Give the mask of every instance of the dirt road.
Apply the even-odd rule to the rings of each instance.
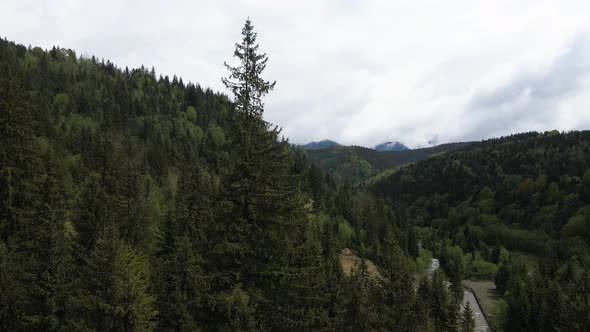
[[[468,302],[472,310],[475,321],[475,332],[484,332],[491,331],[488,324],[486,319],[476,299],[474,293],[468,290],[464,290],[464,296],[465,306]]]

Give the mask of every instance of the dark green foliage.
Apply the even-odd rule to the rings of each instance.
[[[164,330],[178,322],[201,319],[198,295],[206,292],[201,275],[203,239],[191,225],[209,222],[214,211],[210,203],[215,191],[215,177],[193,169],[196,164],[216,172],[229,155],[227,150],[212,151],[207,147],[223,143],[224,131],[229,131],[231,121],[231,105],[226,97],[177,80],[160,79],[144,68],[122,71],[109,62],[77,57],[73,51],[55,48],[48,52],[24,47],[2,40],[0,44],[0,186],[0,229],[2,274],[0,330],[83,330],[87,329],[150,330],[157,325]],[[188,169],[189,185],[179,184],[180,169]],[[202,129],[210,129],[212,142],[206,142]],[[178,305],[174,310],[167,308],[165,298]],[[180,329],[191,330],[197,325],[185,323]],[[169,318],[170,313],[186,316]]]
[[[243,39],[241,43],[237,43],[234,53],[234,57],[238,58],[240,62],[239,66],[233,67],[226,63],[224,63],[226,67],[230,72],[230,77],[221,79],[225,86],[231,90],[235,97],[235,101],[236,110],[240,115],[251,118],[262,120],[264,105],[262,101],[262,97],[273,90],[276,82],[271,83],[265,80],[260,76],[265,69],[268,59],[266,54],[258,53],[257,34],[254,30],[250,20],[248,18],[242,30]]]
[[[175,202],[174,215],[168,217],[163,228],[163,240],[161,251],[156,259],[157,263],[155,272],[162,278],[157,278],[159,317],[163,327],[175,330],[197,330],[203,323],[208,285],[204,271],[204,261],[200,253],[205,251],[205,226],[213,219],[212,199],[215,195],[215,188],[209,175],[200,169],[190,169],[183,172],[179,178],[178,189]]]
[[[461,320],[460,331],[463,332],[473,332],[475,328],[475,321],[473,316],[473,312],[469,303],[467,302],[465,306],[461,315]]]
[[[432,318],[435,331],[446,331],[451,330],[455,322],[453,321],[456,317],[453,316],[454,307],[456,306],[450,298],[445,285],[443,275],[438,271],[433,274],[430,286],[430,295],[429,299],[430,309],[430,317]]]
[[[424,330],[441,331],[456,331],[460,322],[459,315],[460,303],[453,300],[447,289],[445,282],[444,276],[439,269],[431,276],[425,276],[420,280],[416,296],[418,312],[417,318],[420,329]]]
[[[424,246],[433,251],[450,282],[451,302],[460,303],[463,290],[460,282],[465,277],[491,279],[494,275],[498,295],[502,295],[505,306],[495,318],[499,327],[508,331],[523,331],[584,330],[589,329],[587,277],[588,244],[588,177],[590,166],[590,132],[584,131],[565,133],[529,133],[481,142],[464,149],[428,159],[401,169],[371,188],[393,205],[405,210],[407,219],[418,226]],[[435,329],[449,325],[446,317],[460,318],[456,306],[430,306],[430,313]],[[433,281],[431,285],[420,285],[418,298],[437,299],[435,303],[445,303],[444,296],[435,296],[438,282]],[[526,252],[533,255],[535,261],[522,261],[517,252]]]
[[[384,265],[388,268],[384,271],[385,279],[380,281],[381,294],[382,298],[379,302],[383,303],[379,316],[384,322],[388,330],[399,331],[413,331],[420,330],[421,326],[421,319],[418,313],[418,306],[414,292],[409,292],[408,289],[413,289],[415,282],[409,260],[397,243],[394,236],[391,232],[385,239],[383,251],[384,251]]]
[[[346,181],[354,183],[367,179],[379,173],[378,169],[368,161],[364,159],[357,153],[357,149],[363,148],[338,146],[317,150],[310,150],[304,151],[310,160],[324,169],[329,170],[330,174],[340,181],[344,182]],[[374,151],[378,154],[380,152]]]
[[[311,161],[317,164],[328,171],[335,177],[343,182],[356,183],[364,181],[383,172],[394,168],[398,166],[426,159],[431,156],[462,148],[470,145],[472,143],[451,143],[429,148],[399,151],[391,151],[381,152],[371,149],[359,146],[335,146],[327,148],[315,150],[307,150],[306,153]]]
[[[45,178],[39,188],[39,205],[37,215],[26,224],[21,232],[17,234],[22,252],[29,260],[25,266],[27,278],[23,278],[27,284],[36,286],[27,288],[29,300],[27,314],[27,319],[32,328],[51,329],[72,328],[78,318],[71,314],[70,309],[75,306],[72,294],[76,293],[79,286],[79,276],[75,266],[76,233],[68,214],[67,194],[58,184],[63,181],[60,165],[47,161]]]
[[[25,312],[27,299],[25,291],[25,285],[22,281],[23,269],[19,263],[20,261],[15,253],[10,251],[4,242],[0,242],[0,329],[9,331],[22,329],[26,328],[23,320]]]
[[[150,292],[150,276],[148,260],[143,255],[119,240],[116,230],[108,226],[100,231],[93,248],[86,260],[87,265],[82,277],[85,283],[83,292],[81,296],[81,308],[86,325],[91,329],[106,330],[141,331],[153,330],[156,325],[155,318],[158,310],[154,307],[154,299]]]
[[[365,261],[363,259],[359,266],[355,267],[347,283],[346,288],[349,293],[347,301],[345,304],[345,315],[344,326],[346,331],[367,331],[374,330],[377,325],[379,317],[377,315],[376,304],[373,300],[375,294],[377,290],[376,285],[369,275]]]
[[[497,317],[506,331],[537,330],[587,330],[590,326],[588,319],[589,309],[588,303],[589,287],[588,257],[581,258],[574,257],[563,263],[546,261],[538,265],[538,269],[532,270],[520,261],[511,259],[502,264],[496,277],[497,288],[503,292],[506,305],[506,311],[502,313],[506,317]]]
[[[419,251],[418,242],[414,228],[415,227],[408,227],[408,253],[411,257],[415,258],[419,256]]]
[[[466,251],[479,251],[487,260],[490,247],[500,244],[511,250],[525,251],[538,255],[546,255],[551,240],[559,240],[562,235],[569,241],[584,240],[587,232],[583,227],[587,212],[584,206],[588,204],[583,177],[590,166],[590,132],[584,131],[567,133],[528,133],[476,143],[464,149],[440,155],[404,168],[373,186],[374,191],[384,196],[397,206],[403,206],[408,213],[408,217],[421,226],[434,225],[444,237],[450,237]]]
[[[258,46],[251,22],[247,21],[242,32],[243,39],[241,44],[237,44],[234,56],[240,60],[240,65],[234,68],[226,64],[231,77],[222,81],[234,93],[236,105],[236,121],[228,143],[234,148],[230,153],[232,164],[221,174],[222,188],[220,195],[222,205],[217,216],[221,218],[213,228],[207,229],[206,235],[211,251],[205,261],[206,269],[213,272],[209,295],[216,308],[232,325],[220,328],[237,329],[249,329],[256,326],[274,329],[286,328],[295,330],[317,328],[327,319],[323,313],[323,298],[319,295],[324,283],[319,248],[311,238],[303,242],[306,219],[299,175],[292,174],[293,164],[291,151],[287,142],[279,139],[279,131],[271,126],[262,119],[264,105],[261,98],[274,88],[274,83],[265,82],[261,77],[267,61],[266,55],[258,53]],[[230,298],[238,307],[225,311]]]
[[[409,323],[407,330],[416,330],[410,268],[405,251],[417,249],[417,240],[391,207],[364,190],[340,186],[325,171],[309,163],[305,154],[280,138],[280,131],[263,120],[263,97],[275,85],[260,78],[268,58],[259,52],[251,22],[247,22],[235,54],[241,62],[224,81],[235,94],[235,101],[177,78],[157,77],[154,69],[120,69],[108,61],[78,57],[72,50],[28,48],[0,39],[0,220],[0,330],[150,331],[241,330],[311,330],[338,331],[353,327],[387,329]],[[371,280],[366,266],[349,278],[343,273],[338,254],[345,245],[376,261],[393,274],[391,282]],[[378,314],[394,314],[404,305],[403,314],[393,320],[380,320]]]

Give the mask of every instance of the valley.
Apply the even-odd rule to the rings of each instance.
[[[444,153],[464,148],[472,144],[472,142],[466,142],[464,143],[454,143],[431,147],[411,150],[391,151],[378,151],[373,149],[357,146],[332,146],[324,148],[314,149],[306,149],[305,153],[311,162],[327,170],[339,181],[354,184],[362,183],[374,177],[380,178],[400,167]]]
[[[312,116],[306,102],[289,98],[289,90],[304,90],[303,100],[316,89],[289,86],[302,83],[291,79],[275,91],[276,81],[265,79],[269,55],[261,50],[252,20],[248,18],[240,29],[228,29],[241,34],[237,43],[227,42],[227,62],[217,58],[214,66],[184,59],[207,77],[224,68],[220,92],[173,74],[162,74],[150,65],[133,68],[59,45],[46,48],[0,39],[0,331],[410,331],[442,332],[501,331],[590,331],[590,132],[577,123],[571,131],[543,130],[515,133],[479,141],[454,142],[430,146],[446,137],[486,137],[491,120],[478,127],[466,111],[459,124],[450,125],[437,114],[435,124],[410,119],[413,109],[399,117],[417,125],[416,131],[388,123],[367,124],[351,135],[345,120],[363,122],[378,112],[344,99],[335,104],[359,108],[358,113],[339,113],[338,120]],[[562,88],[545,77],[531,74],[498,91],[473,89],[465,105],[481,113],[498,106],[507,115],[509,98],[552,99]],[[396,140],[369,147],[343,145],[328,139],[303,145],[291,144],[281,125],[302,140],[320,134],[350,142],[400,134],[410,142],[428,142],[429,147],[413,149]],[[547,74],[575,72],[560,55]],[[265,103],[272,92],[282,94],[268,105],[284,106],[270,117]],[[271,34],[263,19],[262,29],[270,40],[292,40]],[[335,98],[322,95],[309,99],[322,105]],[[207,54],[218,54],[213,44],[201,43]],[[312,72],[295,67],[273,74]],[[292,123],[269,123],[283,115]],[[435,83],[414,96],[426,97]],[[362,88],[354,98],[374,95]],[[439,124],[451,132],[438,137]],[[374,87],[389,98],[393,91]],[[301,114],[287,110],[304,106]],[[322,121],[331,123],[328,131]]]

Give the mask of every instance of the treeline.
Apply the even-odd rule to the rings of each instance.
[[[280,132],[262,119],[262,97],[273,88],[260,77],[267,57],[257,53],[256,36],[249,21],[235,52],[242,66],[232,67],[226,83],[235,95],[235,100],[175,77],[156,77],[154,69],[120,69],[108,61],[79,57],[71,50],[56,48],[46,51],[0,40],[0,330],[150,331],[241,330],[369,330],[444,331],[459,328],[457,302],[436,300],[451,298],[439,279],[424,282],[422,295],[428,302],[417,297],[413,285],[413,265],[407,253],[417,251],[415,233],[389,206],[366,191],[339,185],[324,172],[306,161],[304,154],[280,138]],[[343,273],[337,254],[347,246],[380,263],[384,280],[371,279],[362,263],[349,277]]]
[[[556,256],[532,266],[517,258],[508,259],[501,265],[495,278],[496,287],[502,298],[495,312],[497,325],[508,331],[585,331],[589,329],[590,325],[588,300],[590,296],[588,285],[590,285],[590,263],[588,254],[574,256],[566,260],[560,260]]]

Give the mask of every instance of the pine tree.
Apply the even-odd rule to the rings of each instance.
[[[22,259],[8,248],[6,244],[0,240],[0,330],[5,331],[16,331],[26,329],[24,314],[25,312],[27,301],[26,285],[22,280],[23,270],[20,264]]]
[[[196,330],[204,325],[207,317],[204,317],[207,286],[203,269],[203,259],[201,254],[206,250],[205,228],[212,219],[213,208],[212,207],[213,195],[210,177],[203,171],[199,169],[184,170],[181,176],[175,206],[175,215],[167,222],[159,260],[161,264],[157,267],[159,280],[158,288],[160,293],[157,299],[160,310],[160,328],[178,330]]]
[[[571,321],[568,317],[567,303],[568,301],[563,290],[556,281],[543,278],[537,281],[545,288],[545,292],[542,292],[543,297],[542,301],[546,303],[545,307],[541,315],[543,319],[543,330],[573,330],[573,325]]]
[[[419,252],[418,241],[416,237],[416,234],[413,225],[409,225],[408,228],[408,253],[410,256],[415,258],[419,256]]]
[[[326,310],[328,298],[324,292],[326,283],[319,241],[310,233],[305,243],[290,250],[288,266],[283,271],[287,276],[281,280],[281,288],[276,290],[275,298],[280,301],[275,304],[280,314],[270,325],[271,330],[285,329],[294,331],[309,330],[322,330],[328,326],[328,311]]]
[[[432,277],[430,295],[430,311],[434,326],[436,331],[446,331],[452,328],[454,324],[453,319],[457,317],[452,317],[450,310],[451,308],[451,301],[449,301],[449,295],[444,280],[442,272],[438,269]]]
[[[93,247],[100,230],[106,225],[113,224],[113,216],[109,209],[110,204],[112,200],[101,183],[101,176],[96,173],[90,173],[87,177],[83,186],[76,205],[76,214],[74,217],[74,222],[78,235],[78,240],[81,246],[86,250],[90,251]]]
[[[27,256],[26,272],[27,282],[33,286],[27,288],[30,301],[28,307],[27,314],[30,328],[55,330],[72,328],[76,323],[77,319],[74,315],[72,308],[76,290],[78,277],[75,259],[76,232],[67,212],[67,195],[62,186],[62,172],[60,165],[50,160],[45,160],[46,173],[44,181],[40,184],[35,216],[32,222],[24,225],[23,229],[18,235],[22,252]],[[45,159],[51,158],[48,154]]]
[[[328,318],[328,324],[332,330],[342,330],[344,327],[343,323],[345,295],[344,290],[345,281],[341,265],[339,261],[335,236],[334,229],[334,223],[327,219],[322,228],[321,237],[321,245],[323,262],[325,277],[325,288],[323,292],[328,300],[326,305]]]
[[[221,79],[224,85],[231,90],[235,97],[235,106],[238,113],[250,118],[262,119],[264,108],[262,97],[274,89],[276,82],[265,81],[260,75],[265,70],[268,59],[266,53],[260,54],[258,52],[257,35],[251,22],[248,18],[242,30],[243,39],[241,43],[236,45],[234,56],[240,60],[240,66],[233,67],[226,63],[223,63],[230,72],[230,77]]]
[[[419,327],[420,325],[420,330],[429,331],[434,330],[434,327],[432,323],[431,308],[430,308],[432,293],[431,280],[427,275],[423,276],[419,282],[418,287],[416,294],[416,309],[417,317],[421,318],[418,322]]]
[[[463,332],[473,332],[475,328],[475,321],[473,316],[473,312],[469,303],[468,301],[465,305],[465,306],[461,315],[461,320],[460,331]]]
[[[375,301],[374,303],[377,287],[371,278],[368,271],[368,267],[365,260],[361,260],[359,264],[353,268],[350,275],[347,279],[346,286],[346,297],[344,317],[344,329],[348,331],[368,331],[376,329],[378,322],[378,314]]]
[[[313,197],[314,202],[313,202],[315,210],[320,210],[323,206],[323,201],[326,188],[326,183],[324,174],[322,170],[314,164],[312,164],[309,170],[309,183],[310,187]]]
[[[533,315],[534,305],[530,287],[528,277],[524,276],[524,278],[515,278],[510,281],[510,286],[508,291],[504,297],[508,306],[507,319],[505,329],[509,331],[514,331],[535,330],[533,326],[535,324]]]
[[[39,172],[36,168],[39,163],[38,158],[33,151],[34,138],[36,134],[36,117],[32,105],[30,96],[26,93],[27,89],[23,81],[24,74],[20,72],[16,56],[6,48],[1,48],[0,53],[0,239],[6,240],[20,230],[23,222],[32,217],[30,208],[35,200],[34,196],[37,190]]]
[[[502,262],[496,273],[495,279],[494,281],[496,286],[497,292],[502,296],[507,290],[511,273],[513,268],[511,259],[506,261]]]
[[[155,327],[155,319],[157,312],[154,306],[154,298],[150,293],[151,286],[149,265],[145,256],[120,240],[116,226],[112,225],[105,225],[99,232],[93,249],[86,261],[87,265],[84,272],[85,283],[81,300],[81,314],[86,320],[87,328],[101,330],[152,331]]]
[[[174,244],[168,253],[160,260],[160,266],[155,267],[159,277],[159,293],[157,299],[157,305],[160,310],[159,323],[159,328],[180,331],[195,331],[204,325],[204,319],[200,314],[204,313],[203,304],[205,298],[206,286],[203,280],[202,259],[198,254],[191,238],[187,236],[179,236],[174,239]]]
[[[383,302],[385,306],[385,310],[381,315],[383,319],[388,325],[388,329],[399,331],[413,331],[417,329],[417,320],[415,303],[414,284],[413,274],[407,258],[398,244],[393,232],[389,232],[384,241],[384,246],[385,258],[384,263],[386,268],[385,273],[385,278],[380,281],[382,289]]]
[[[234,55],[241,63],[236,67],[226,66],[230,72],[229,78],[223,78],[223,83],[233,92],[236,112],[236,120],[230,141],[233,164],[222,177],[223,191],[221,199],[223,207],[218,216],[222,219],[206,234],[212,245],[211,268],[215,273],[214,288],[218,288],[226,297],[229,290],[236,291],[236,285],[241,285],[238,291],[247,293],[248,305],[256,309],[256,321],[265,326],[277,321],[281,313],[275,303],[280,300],[281,293],[275,290],[290,284],[284,282],[294,273],[289,267],[289,253],[293,246],[293,241],[303,233],[305,215],[303,200],[300,190],[300,178],[292,174],[292,157],[287,141],[279,139],[280,131],[263,120],[264,103],[261,98],[272,90],[275,84],[264,80],[260,76],[265,68],[268,59],[266,54],[258,54],[258,46],[251,22],[247,20],[242,32],[243,38],[241,43],[236,45]],[[221,305],[223,297],[215,299],[211,302]]]

